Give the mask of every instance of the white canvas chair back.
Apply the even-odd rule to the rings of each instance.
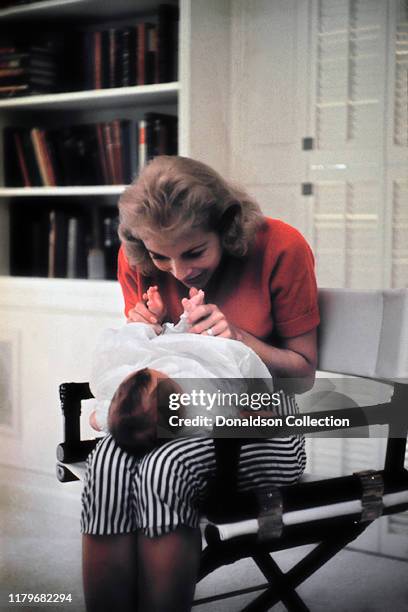
[[[321,319],[319,330],[319,370],[391,381],[408,382],[408,289],[396,289],[372,291],[357,291],[345,289],[319,289],[319,303]]]

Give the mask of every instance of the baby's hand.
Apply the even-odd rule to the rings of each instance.
[[[146,300],[146,304],[149,311],[156,316],[157,320],[160,322],[163,320],[166,314],[166,309],[159,291],[157,286],[152,286],[148,288],[147,292],[143,294],[143,299]]]

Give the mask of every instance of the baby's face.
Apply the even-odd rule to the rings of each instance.
[[[139,380],[140,372],[132,373],[119,386],[112,399],[109,411],[109,427],[118,444],[126,449],[131,449],[139,454],[144,454],[153,448],[157,441],[157,424],[168,426],[168,416],[169,394],[174,393],[180,393],[181,389],[175,382],[166,375],[154,369],[147,368],[141,372],[145,375],[136,386],[132,379]]]

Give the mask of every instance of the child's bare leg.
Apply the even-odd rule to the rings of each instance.
[[[83,535],[83,578],[85,599],[87,612],[111,612],[118,609],[122,612],[137,612],[137,533],[104,536],[94,535]]]
[[[199,530],[181,526],[174,532],[152,539],[139,533],[138,541],[139,559],[140,564],[139,581],[140,610],[154,612],[190,612],[193,599],[200,558],[201,546],[201,536]]]

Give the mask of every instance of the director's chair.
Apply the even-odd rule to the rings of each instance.
[[[318,398],[319,416],[333,415],[333,398],[336,405],[336,417],[349,416],[354,426],[388,425],[388,437],[383,470],[376,469],[330,478],[306,475],[295,485],[275,487],[242,493],[236,491],[237,471],[241,439],[215,439],[217,466],[216,475],[205,511],[209,522],[205,531],[206,545],[202,554],[199,581],[220,567],[244,558],[252,558],[268,581],[265,585],[243,589],[241,593],[262,590],[243,610],[247,612],[263,612],[281,600],[289,611],[307,611],[307,607],[296,591],[297,587],[359,535],[380,516],[402,512],[408,509],[408,472],[404,467],[408,421],[408,290],[393,290],[364,292],[322,289],[319,293],[321,324],[319,330],[319,370],[384,383],[390,386],[390,401],[361,406],[344,394],[326,389],[325,383],[310,399]],[[67,383],[60,386],[61,405],[64,418],[64,442],[57,447],[57,476],[63,482],[76,479],[83,473],[86,458],[98,440],[81,441],[79,428],[81,401],[92,397],[88,383]],[[271,553],[305,545],[317,545],[286,574],[279,568]],[[228,594],[194,602],[203,604]]]

